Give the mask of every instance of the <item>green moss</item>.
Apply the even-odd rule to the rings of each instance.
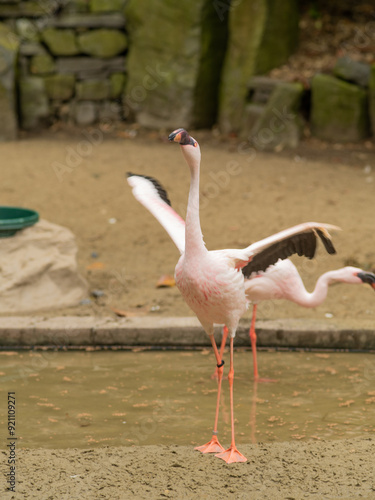
[[[267,0],[267,18],[257,54],[256,55],[256,61],[254,70],[254,74],[264,74],[272,69],[285,63],[290,55],[296,50],[298,44],[299,20],[299,15],[298,2],[295,0]]]
[[[108,12],[115,12],[122,11],[124,7],[125,3],[125,0],[90,0],[90,11],[94,13],[96,13],[101,12],[99,13]]]
[[[127,38],[121,31],[109,29],[94,29],[96,30],[91,30],[78,36],[78,41],[80,48],[83,53],[88,54],[95,57],[110,58],[122,53],[127,47]]]
[[[71,29],[64,29],[48,28],[42,31],[42,38],[48,47],[50,51],[53,55],[60,56],[64,56],[75,55],[80,52],[78,47],[76,38],[75,31]]]
[[[110,92],[110,96],[112,99],[116,99],[120,97],[122,94],[125,85],[126,75],[123,73],[115,73],[110,76],[111,89]]]
[[[74,93],[75,79],[74,75],[62,74],[58,74],[54,75],[48,76],[44,78],[47,94],[50,99],[59,100],[68,100],[72,97]]]
[[[311,124],[312,131],[314,135],[324,140],[343,142],[348,142],[361,140],[369,135],[369,119],[367,105],[367,95],[366,91],[358,86],[345,82],[337,78],[328,75],[316,74],[312,81],[312,101]]]
[[[83,100],[102,100],[106,99],[110,97],[111,89],[111,83],[107,80],[96,80],[88,80],[77,82],[76,89],[76,94],[78,99]]]
[[[218,12],[219,4],[211,1],[207,0],[202,9],[201,16],[201,44],[199,65],[194,94],[193,125],[199,128],[207,128],[215,124],[217,117],[219,94],[219,88],[223,63],[227,44],[228,32],[228,28],[229,0],[220,3],[220,9]]]
[[[53,58],[48,54],[39,54],[31,57],[30,68],[30,72],[34,74],[47,74],[55,72],[55,63]]]
[[[371,73],[369,85],[369,108],[371,121],[372,131],[372,132],[375,137],[375,65],[374,63],[371,67]]]

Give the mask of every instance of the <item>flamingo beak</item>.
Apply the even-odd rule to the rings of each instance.
[[[357,273],[357,275],[362,281],[363,283],[367,283],[368,284],[375,290],[375,274],[370,272],[361,272]]]
[[[177,142],[180,146],[186,146],[191,145],[189,146],[197,147],[198,145],[197,141],[191,137],[185,129],[181,128],[176,130],[169,135],[168,139],[173,142]]]
[[[168,138],[170,140],[168,141],[180,143],[182,139],[182,134],[183,132],[187,133],[186,132],[184,129],[180,128],[171,133]]]

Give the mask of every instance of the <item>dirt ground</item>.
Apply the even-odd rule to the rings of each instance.
[[[40,450],[22,450],[18,451],[16,493],[3,494],[2,498],[7,499],[69,500],[98,499],[124,500],[129,499],[160,499],[164,498],[183,499],[215,499],[224,498],[250,500],[301,499],[339,499],[352,500],[356,498],[375,499],[375,482],[373,460],[375,449],[375,440],[360,438],[333,442],[278,443],[243,446],[241,450],[248,456],[248,462],[228,466],[221,460],[211,455],[203,455],[190,447],[166,446],[149,446],[129,448],[105,448],[82,450]],[[4,460],[1,460],[1,471],[5,470]]]
[[[89,284],[89,300],[75,308],[46,311],[31,312],[40,315],[85,315],[116,316],[112,309],[121,310],[126,316],[151,314],[167,316],[187,316],[192,314],[183,301],[176,287],[158,288],[157,283],[162,274],[173,275],[179,253],[163,228],[133,197],[125,177],[127,171],[154,176],[164,185],[176,211],[185,216],[189,181],[189,174],[178,146],[167,142],[168,131],[150,133],[129,129],[106,132],[98,128],[83,132],[51,131],[38,138],[27,136],[17,143],[0,144],[2,181],[0,189],[2,204],[29,207],[37,210],[42,218],[72,229],[77,241],[79,270]],[[375,148],[370,140],[358,145],[331,145],[311,139],[303,142],[297,150],[270,154],[241,149],[241,141],[209,132],[197,132],[194,137],[200,142],[202,153],[201,186],[201,223],[207,249],[240,248],[289,226],[306,221],[328,222],[339,226],[344,230],[333,235],[338,255],[329,257],[320,246],[315,260],[295,259],[307,289],[312,290],[319,274],[349,264],[368,270],[375,270],[374,226]],[[288,317],[325,319],[326,315],[338,318],[358,318],[370,320],[375,318],[374,295],[369,286],[340,285],[332,288],[325,303],[316,309],[305,309],[281,301],[260,304],[258,316],[262,319]]]

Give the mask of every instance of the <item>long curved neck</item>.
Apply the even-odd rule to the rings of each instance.
[[[323,303],[327,296],[328,292],[328,288],[330,284],[336,281],[341,281],[338,271],[329,271],[320,276],[317,281],[313,292],[311,294],[304,289],[303,293],[299,294],[293,300],[300,305],[306,307],[314,307],[318,306]]]
[[[200,222],[199,211],[199,188],[200,166],[200,155],[190,155],[188,150],[184,149],[192,146],[181,146],[183,154],[184,155],[189,167],[191,176],[186,218],[185,235],[185,254],[188,258],[191,255],[195,255],[206,251],[203,239]]]

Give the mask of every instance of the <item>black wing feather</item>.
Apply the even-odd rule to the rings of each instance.
[[[312,259],[315,255],[317,244],[317,236],[321,239],[325,248],[329,254],[334,254],[336,251],[331,241],[321,230],[315,229],[311,229],[294,235],[286,239],[272,245],[253,257],[249,263],[241,269],[245,277],[249,277],[253,273],[264,271],[271,265],[275,264],[279,259],[283,260],[294,254]]]
[[[127,172],[127,177],[131,177],[133,176],[140,177],[144,178],[152,183],[156,189],[161,199],[165,202],[170,206],[172,206],[170,200],[169,200],[167,192],[159,182],[154,178],[150,176],[142,175],[138,174],[134,174],[130,172]]]

